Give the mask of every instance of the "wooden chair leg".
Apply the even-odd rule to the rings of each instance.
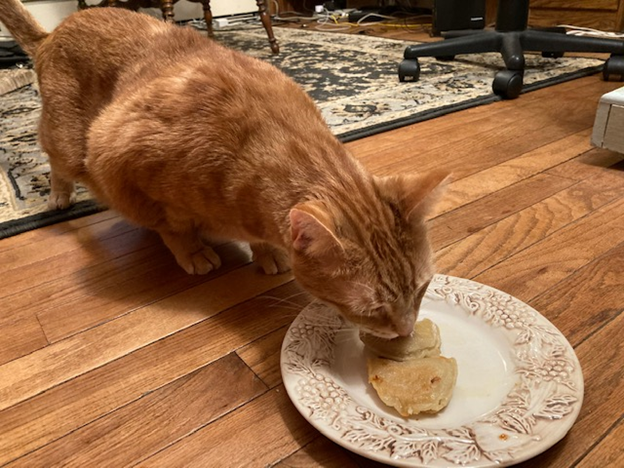
[[[210,6],[210,0],[202,0],[203,9],[204,13],[204,18],[206,22],[207,32],[208,37],[212,38],[214,37],[214,33],[212,24],[213,18]]]
[[[267,9],[265,0],[256,0],[257,5],[259,10],[260,17],[263,25],[268,35],[271,50],[275,54],[279,53],[279,46],[273,32],[271,21],[269,14],[267,13]]]
[[[173,23],[175,22],[174,18],[173,5],[173,0],[161,0],[161,9],[164,21],[169,23]]]

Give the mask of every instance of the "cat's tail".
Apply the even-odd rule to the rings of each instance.
[[[28,55],[32,57],[43,40],[48,36],[48,32],[37,22],[33,16],[23,5],[20,0],[0,0],[0,20],[7,28],[19,45]]]

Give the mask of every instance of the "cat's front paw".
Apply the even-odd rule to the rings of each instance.
[[[252,244],[251,246],[253,254],[253,261],[261,267],[265,274],[273,275],[287,272],[291,269],[288,255],[285,251],[278,249],[267,244]]]
[[[189,274],[198,274],[202,275],[218,268],[221,266],[221,259],[212,248],[206,246],[199,251],[185,256],[182,258],[178,257],[177,260],[180,266]]]
[[[66,209],[73,205],[75,201],[75,193],[60,192],[56,192],[52,191],[50,195],[48,201],[48,208],[51,210],[61,210]]]

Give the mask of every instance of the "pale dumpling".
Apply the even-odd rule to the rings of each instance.
[[[434,357],[421,358],[400,362],[388,359],[377,358],[368,359],[368,369],[369,381],[385,404],[394,408],[404,417],[415,415],[422,412],[437,412],[446,407],[450,401],[457,378],[457,365],[455,359],[438,356]]]
[[[429,318],[415,323],[414,331],[410,336],[404,337],[400,337],[388,340],[364,333],[360,333],[360,339],[371,352],[377,356],[398,361],[428,357],[439,356],[441,343],[440,335],[438,327]]]

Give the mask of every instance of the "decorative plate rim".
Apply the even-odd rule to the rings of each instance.
[[[345,448],[368,458],[395,466],[418,467],[497,467],[520,463],[545,451],[565,436],[577,418],[583,401],[584,385],[581,367],[572,347],[564,336],[551,322],[528,305],[508,294],[491,287],[470,280],[444,275],[436,275],[426,293],[427,300],[443,302],[481,320],[494,329],[505,334],[512,345],[512,356],[518,381],[498,407],[476,420],[447,429],[427,429],[419,426],[418,420],[401,423],[356,402],[345,388],[332,377],[331,365],[334,360],[334,339],[338,330],[352,327],[339,315],[320,302],[310,303],[291,324],[282,344],[280,365],[285,388],[298,411],[322,434]]]

